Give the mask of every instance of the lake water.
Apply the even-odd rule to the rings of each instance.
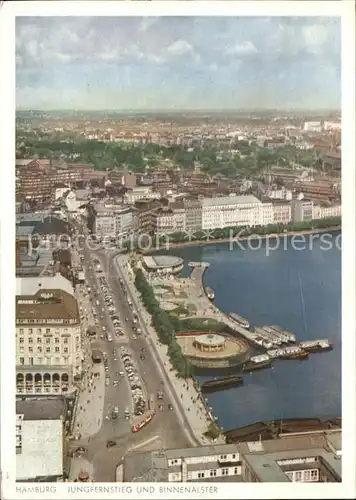
[[[191,260],[203,260],[212,264],[204,275],[204,283],[215,291],[215,304],[225,312],[235,312],[247,318],[251,324],[277,324],[295,333],[298,339],[317,339],[328,338],[335,348],[329,352],[311,354],[308,360],[300,361],[295,360],[275,361],[272,369],[258,371],[244,375],[244,386],[208,395],[208,403],[224,430],[245,425],[261,420],[298,417],[327,417],[341,416],[341,233],[328,234],[330,244],[316,240],[305,249],[293,249],[289,237],[285,250],[282,246],[266,255],[266,242],[257,250],[235,248],[231,251],[229,244],[207,245],[203,247],[188,247],[171,250],[170,254],[181,256],[186,264]],[[188,275],[190,269],[186,266],[182,274]]]

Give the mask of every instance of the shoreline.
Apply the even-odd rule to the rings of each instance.
[[[228,243],[232,241],[252,241],[260,238],[263,240],[274,238],[295,236],[298,235],[305,235],[327,233],[332,233],[340,231],[342,228],[340,224],[339,226],[333,226],[329,228],[310,229],[287,231],[280,233],[271,233],[262,235],[254,234],[247,236],[236,237],[232,238],[212,239],[182,242],[176,243],[166,243],[158,244],[158,248],[154,249],[155,250],[149,249],[140,250],[142,254],[150,253],[160,251],[163,249],[169,251],[173,248],[196,247],[202,247],[207,245]]]

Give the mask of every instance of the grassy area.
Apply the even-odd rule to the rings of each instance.
[[[211,318],[198,318],[180,319],[174,318],[174,327],[176,332],[182,331],[207,330],[223,331],[227,327],[223,323]]]

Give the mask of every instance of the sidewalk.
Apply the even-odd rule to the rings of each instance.
[[[105,379],[104,370],[102,364],[95,364],[92,371],[101,373],[99,377],[94,377],[91,370],[87,373],[83,379],[84,388],[79,392],[78,403],[74,428],[74,432],[77,434],[81,434],[81,438],[84,439],[96,434],[100,429],[102,424],[104,415],[105,387]]]
[[[128,257],[125,255],[120,258],[120,267],[125,276],[125,279],[135,300],[140,304],[140,312],[145,322],[146,328],[149,333],[152,340],[155,345],[155,348],[165,367],[166,372],[180,400],[185,412],[185,414],[196,437],[202,444],[210,444],[211,440],[204,436],[213,417],[203,404],[202,397],[195,388],[192,379],[185,380],[177,377],[175,372],[172,368],[167,352],[167,347],[159,342],[156,331],[151,327],[151,319],[140,300],[139,295],[134,285],[130,270],[128,268]],[[224,437],[219,437],[217,442],[225,443]]]

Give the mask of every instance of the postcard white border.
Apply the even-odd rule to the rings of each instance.
[[[343,413],[343,482],[338,484],[331,483],[314,485],[308,484],[260,484],[242,483],[218,484],[218,493],[204,495],[205,498],[352,498],[355,488],[355,297],[355,40],[355,18],[354,1],[344,0],[340,1],[260,1],[218,1],[214,2],[196,1],[183,2],[171,1],[133,2],[5,2],[0,9],[0,56],[1,70],[0,93],[1,217],[1,366],[1,445],[2,497],[6,499],[27,498],[117,498],[117,493],[106,494],[102,491],[80,494],[70,494],[67,487],[77,483],[26,483],[27,487],[33,486],[54,488],[54,492],[49,491],[23,494],[16,492],[15,475],[15,364],[14,307],[15,285],[15,223],[14,200],[15,121],[15,16],[81,16],[84,11],[87,16],[170,16],[174,15],[195,16],[342,16],[342,109],[343,219],[342,282],[343,360],[342,367],[343,389],[342,405]],[[176,498],[174,494],[160,492],[160,488],[172,484],[160,483],[155,486],[155,494],[139,494],[143,498]],[[132,493],[119,493],[121,498],[135,498],[138,494],[136,489],[138,485],[132,484]],[[94,483],[89,487],[97,489],[105,485]],[[181,498],[189,498],[197,495],[181,494]],[[113,487],[120,487],[119,483],[108,483]]]

